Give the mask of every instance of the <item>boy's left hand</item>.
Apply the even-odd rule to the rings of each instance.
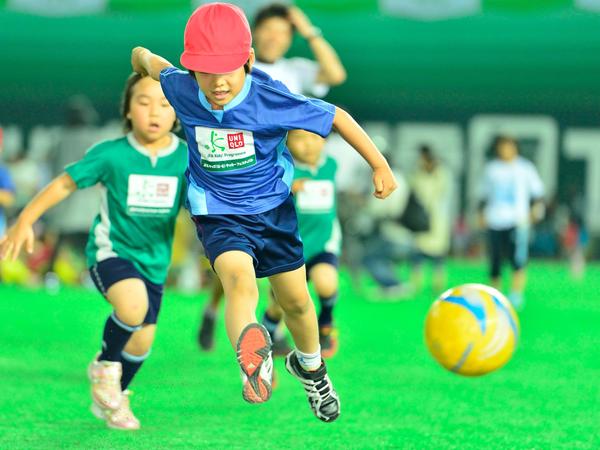
[[[373,182],[375,190],[373,195],[377,198],[384,199],[390,195],[397,187],[397,182],[394,175],[389,166],[373,169]]]

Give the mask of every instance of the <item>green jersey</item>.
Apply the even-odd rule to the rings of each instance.
[[[174,135],[170,146],[162,150],[154,158],[130,133],[125,137],[100,143],[92,147],[81,160],[65,167],[65,171],[71,176],[78,188],[85,188],[99,184],[101,191],[101,202],[100,211],[91,228],[86,249],[87,262],[90,266],[112,257],[120,257],[131,261],[142,275],[154,283],[161,284],[165,281],[170,260],[176,216],[185,198],[185,171],[187,167],[187,146]]]
[[[295,194],[295,202],[299,226],[299,231],[304,247],[304,257],[307,262],[320,253],[327,252],[339,255],[341,247],[341,230],[337,215],[337,207],[335,181],[337,164],[333,158],[324,155],[315,168],[301,163],[296,162],[294,180],[305,180],[302,189]]]

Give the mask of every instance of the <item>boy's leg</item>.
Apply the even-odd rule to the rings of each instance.
[[[198,341],[202,349],[206,351],[211,351],[214,347],[214,337],[216,317],[220,303],[224,295],[223,286],[218,276],[215,274],[212,281],[211,292],[211,297],[203,312],[201,326],[198,333]]]
[[[327,358],[332,357],[337,353],[338,347],[338,343],[337,330],[334,326],[333,311],[338,299],[338,273],[337,269],[334,265],[326,263],[319,263],[312,267],[309,274],[309,278],[313,283],[319,298],[321,309],[318,317],[319,335],[322,357]]]
[[[242,331],[248,324],[257,322],[255,313],[258,302],[258,291],[252,257],[243,251],[227,251],[217,257],[214,263],[214,268],[222,283],[226,300],[225,309],[225,321],[226,329],[231,345],[235,349]]]
[[[223,285],[226,300],[225,311],[225,320],[227,333],[231,344],[237,352],[238,361],[242,370],[243,388],[243,398],[250,403],[261,403],[266,401],[271,397],[272,367],[271,340],[265,328],[257,323],[255,312],[258,301],[258,292],[252,256],[242,251],[234,250],[220,254],[214,261],[214,267]]]
[[[289,353],[286,359],[286,370],[302,383],[313,412],[319,419],[328,422],[335,420],[340,414],[340,401],[327,374],[326,366],[321,358],[318,337],[318,327],[316,313],[306,285],[305,266],[292,271],[271,276],[270,281],[277,300],[284,312],[284,319],[294,339],[297,349]]]
[[[307,287],[305,267],[303,266],[295,270],[274,275],[269,278],[276,300],[284,312],[284,320],[293,337],[295,343],[298,350],[305,354],[317,355],[315,362],[311,362],[311,367],[317,369],[320,364],[320,360],[318,336],[318,324],[315,309]]]

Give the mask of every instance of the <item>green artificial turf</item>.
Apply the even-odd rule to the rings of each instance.
[[[600,449],[600,271],[593,265],[582,283],[570,280],[567,268],[555,263],[535,263],[531,266],[526,308],[521,314],[521,344],[512,361],[499,372],[471,380],[446,372],[431,359],[423,343],[423,320],[434,293],[426,291],[411,301],[396,303],[374,303],[367,300],[378,296],[371,282],[363,279],[359,292],[351,286],[350,277],[344,274],[337,316],[340,333],[340,353],[327,364],[342,401],[342,415],[334,424],[324,424],[313,417],[300,384],[286,373],[281,360],[275,361],[280,383],[267,405],[248,405],[242,400],[238,368],[220,319],[216,351],[209,354],[199,352],[195,339],[200,310],[207,295],[185,296],[170,291],[165,297],[157,339],[151,356],[133,383],[133,409],[142,422],[142,430],[131,433],[109,430],[89,413],[89,388],[84,369],[99,347],[102,325],[110,310],[98,294],[82,289],[64,289],[55,297],[40,291],[0,285],[0,449],[176,449],[193,448],[232,449],[242,448],[363,449],[392,448],[437,449],[584,449]],[[485,282],[486,268],[478,263],[452,262],[449,267],[450,283]]]

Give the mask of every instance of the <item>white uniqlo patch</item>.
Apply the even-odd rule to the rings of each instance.
[[[299,210],[308,213],[317,213],[329,210],[334,206],[334,185],[332,181],[326,180],[308,180],[304,182],[303,189],[296,194],[296,203]]]
[[[256,164],[256,158],[254,140],[252,132],[248,131],[232,129],[217,129],[197,126],[195,129],[198,148],[202,158],[201,164],[203,169],[210,171],[226,171],[239,169],[251,166]]]
[[[141,175],[131,174],[128,180],[128,188],[127,205],[129,214],[166,214],[170,212],[174,205],[176,196],[178,191],[178,178],[170,176],[163,176]]]

